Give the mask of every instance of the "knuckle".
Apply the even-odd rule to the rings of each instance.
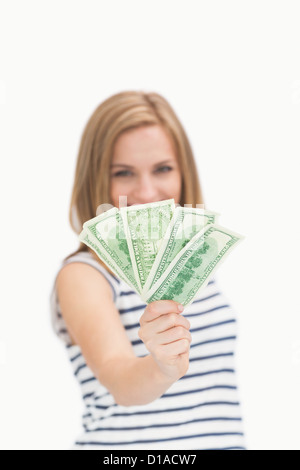
[[[152,305],[152,303],[151,303],[147,304],[147,305],[144,311],[144,315],[148,315],[151,311]]]
[[[156,313],[156,301],[152,302],[150,302],[147,307],[146,307],[149,314],[152,315],[155,313]]]
[[[170,315],[169,313],[169,323],[171,327],[173,327],[177,325],[178,317],[179,316],[175,313],[171,313]]]
[[[143,329],[139,328],[138,333],[139,338],[142,340],[142,330]]]
[[[186,329],[182,326],[178,326],[177,329],[178,327],[178,332],[181,336],[185,336],[186,334]]]

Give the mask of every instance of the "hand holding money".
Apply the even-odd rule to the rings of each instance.
[[[79,239],[93,250],[115,275],[125,282],[140,295],[143,300],[148,304],[157,300],[173,300],[181,304],[186,308],[206,285],[216,270],[232,250],[245,237],[222,226],[217,223],[219,214],[205,209],[175,206],[174,199],[156,202],[123,207],[119,210],[115,207],[84,223]]]
[[[178,303],[170,300],[160,300],[149,303],[140,319],[140,327],[138,334],[148,350],[151,354],[164,375],[173,381],[176,381],[187,373],[189,365],[189,356],[190,344],[192,340],[191,334],[189,331],[190,323],[184,316],[180,315],[181,312],[178,307]]]

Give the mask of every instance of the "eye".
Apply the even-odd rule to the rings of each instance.
[[[128,171],[125,170],[124,171],[120,171],[112,175],[116,177],[128,176],[129,173],[130,175],[130,171],[126,170]]]
[[[124,171],[120,171],[112,175],[115,177],[125,177],[130,176],[133,174],[128,170],[122,170]],[[165,173],[171,171],[173,168],[169,166],[164,166],[157,169],[156,172],[161,173]]]
[[[164,173],[169,171],[172,170],[172,167],[168,166],[162,166],[164,167],[160,167],[157,171],[160,173]]]

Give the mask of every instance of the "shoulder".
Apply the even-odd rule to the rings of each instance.
[[[57,274],[56,281],[56,285],[58,296],[66,289],[71,291],[75,289],[91,292],[94,288],[97,292],[106,293],[115,301],[118,293],[118,287],[119,281],[88,252],[81,252],[70,257],[64,260]]]
[[[70,344],[78,344],[90,364],[94,364],[93,371],[98,370],[98,361],[94,362],[95,357],[104,358],[110,350],[107,346],[111,336],[106,333],[112,331],[116,340],[112,343],[122,344],[126,343],[126,347],[129,347],[128,339],[124,336],[123,326],[119,317],[119,313],[114,301],[114,293],[110,284],[101,269],[105,270],[102,266],[100,270],[88,262],[84,262],[82,256],[78,262],[78,258],[71,258],[62,266],[57,275],[56,280],[57,304],[60,314],[60,324],[63,325],[69,336],[67,339]],[[58,319],[56,322],[58,332]]]
[[[59,272],[56,279],[56,286],[58,298],[60,303],[63,299],[65,300],[72,297],[78,298],[78,296],[89,296],[90,299],[97,296],[101,293],[101,295],[106,295],[114,301],[114,296],[111,288],[105,277],[90,265],[80,262],[72,262],[62,267]]]

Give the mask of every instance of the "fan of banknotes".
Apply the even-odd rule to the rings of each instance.
[[[138,293],[144,302],[149,303],[155,300],[167,299],[174,300],[185,306],[189,305],[204,287],[220,265],[232,250],[245,237],[218,224],[219,214],[202,208],[183,207],[175,205],[174,198],[162,201],[119,208],[114,207],[87,221],[83,225],[83,229],[79,236],[80,241],[90,247],[115,275],[127,283],[132,289]]]

